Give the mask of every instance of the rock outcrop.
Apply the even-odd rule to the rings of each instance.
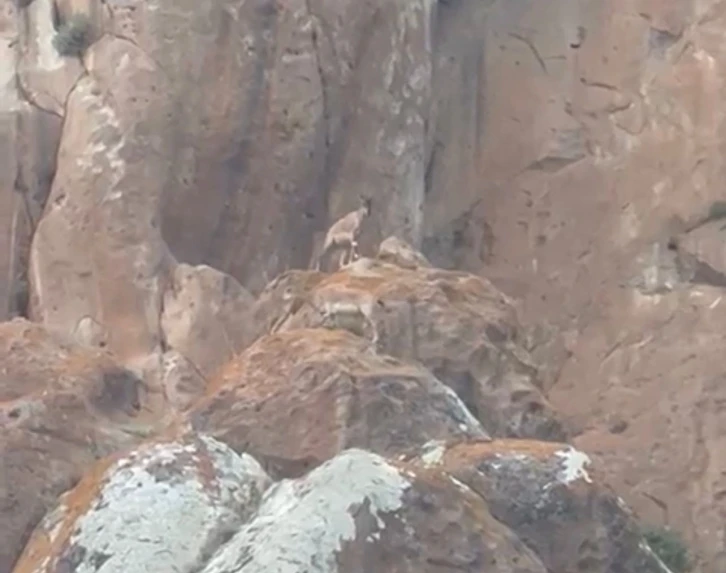
[[[642,540],[639,525],[623,501],[610,489],[602,484],[596,472],[592,471],[590,459],[586,454],[567,445],[519,440],[499,440],[486,443],[429,443],[414,464],[425,467],[439,467],[486,500],[492,515],[516,534],[529,548],[533,549],[548,571],[573,572],[591,569],[602,571],[668,571]]]
[[[97,460],[133,445],[150,432],[152,420],[143,410],[144,388],[141,381],[103,352],[61,344],[50,336],[39,326],[17,318],[13,322],[0,323],[0,461],[0,571],[9,571],[32,529],[60,494],[72,487]]]
[[[567,433],[541,391],[537,373],[522,345],[522,336],[514,304],[487,280],[470,274],[437,269],[426,266],[414,268],[363,258],[330,276],[294,271],[281,276],[261,294],[257,304],[267,310],[264,324],[278,332],[317,327],[343,328],[374,341],[378,351],[400,359],[420,361],[438,378],[455,391],[493,437],[527,437],[562,440]]]
[[[491,438],[521,434],[551,440],[551,428],[562,428],[551,409],[531,410],[532,395],[546,405],[522,342],[513,303],[484,278],[433,268],[403,242],[393,245],[402,258],[362,259],[332,274],[307,271],[287,272],[271,282],[256,301],[232,279],[207,267],[179,266],[164,306],[168,349],[163,356],[167,379],[179,383],[159,397],[141,379],[116,364],[107,350],[60,341],[64,338],[24,319],[5,324],[6,353],[0,362],[11,368],[3,409],[4,460],[8,465],[5,499],[18,506],[13,519],[0,527],[1,563],[14,573],[45,573],[94,567],[112,572],[153,567],[158,571],[189,569],[215,573],[270,570],[285,562],[297,570],[313,563],[333,563],[322,570],[434,571],[447,566],[466,571],[610,571],[668,573],[643,539],[635,517],[625,504],[586,470],[588,456],[563,443]],[[229,348],[220,344],[230,331],[241,346],[264,330],[268,331],[210,375]],[[474,392],[456,383],[457,368],[471,368]],[[47,474],[31,469],[32,479],[23,479],[23,472],[51,459]],[[247,317],[248,324],[234,324],[237,316]],[[22,390],[9,382],[23,378]]]
[[[241,456],[205,435],[189,434],[176,440],[152,442],[132,452],[100,462],[77,487],[62,496],[58,504],[37,529],[13,573],[49,573],[63,569],[101,568],[109,572],[153,569],[162,573],[189,569],[210,573],[247,573],[284,570],[350,571],[437,571],[450,568],[468,572],[546,572],[552,564],[562,564],[561,572],[579,571],[577,564],[598,571],[669,572],[641,540],[627,511],[598,494],[583,466],[586,457],[575,451],[534,443],[498,445],[472,445],[447,452],[441,468],[431,451],[409,462],[393,461],[360,449],[347,449],[299,479],[271,483],[256,460],[245,454]],[[589,518],[605,541],[587,541],[594,528],[577,532],[567,522]],[[470,484],[459,477],[467,466],[482,476]],[[563,544],[568,550],[555,556],[547,541]],[[532,500],[519,507],[504,491],[517,492],[517,501]],[[518,518],[518,512],[535,518],[537,524]],[[603,556],[598,550],[616,548],[615,552]],[[579,561],[572,560],[574,550],[580,548]],[[567,541],[566,533],[576,532],[576,538]],[[575,491],[584,482],[585,493]]]
[[[198,402],[188,413],[188,419],[195,430],[211,435],[240,452],[248,452],[260,460],[272,475],[286,477],[298,477],[347,448],[355,447],[390,456],[431,440],[455,437],[484,438],[488,435],[454,392],[419,365],[409,364],[375,352],[367,341],[344,330],[299,329],[264,337],[222,369],[212,384],[212,393]]]
[[[104,460],[95,466],[76,487],[61,496],[56,507],[44,518],[14,569],[15,573],[49,573],[57,571],[80,571],[88,568],[112,572],[152,569],[161,572],[198,570],[256,510],[260,500],[271,481],[254,459],[246,455],[239,456],[223,445],[207,437],[188,435],[184,439],[149,443],[125,456],[119,455]]]
[[[417,372],[407,391],[443,383],[454,391],[490,436],[568,441],[592,455],[605,477],[646,522],[681,530],[703,573],[726,570],[726,482],[721,460],[723,433],[722,313],[726,271],[723,254],[725,14],[717,0],[569,0],[498,2],[487,0],[287,0],[0,0],[0,318],[29,317],[43,333],[27,343],[50,368],[51,390],[32,399],[52,410],[53,439],[88,431],[103,454],[130,444],[87,393],[107,369],[143,382],[137,414],[110,408],[109,417],[136,425],[146,416],[161,428],[175,415],[182,421],[217,392],[218,372],[241,359],[257,339],[258,348],[311,331],[348,330],[376,350],[368,371],[380,371],[382,361]],[[2,559],[21,551],[16,545],[60,490],[70,486],[97,454],[71,453],[62,445],[45,450],[20,447],[12,487],[29,488],[16,505]],[[373,195],[373,210],[360,239],[365,259],[333,276],[304,270],[330,222],[353,207],[359,193]],[[87,18],[89,44],[79,56],[58,54],[53,40],[76,15]],[[97,365],[78,376],[54,355],[61,346]],[[432,428],[422,425],[412,444],[448,430],[448,409]],[[315,465],[341,450],[333,446],[315,458]],[[307,362],[320,354],[311,337]],[[324,364],[335,370],[337,353]]]
[[[254,298],[231,277],[207,266],[193,266],[181,264],[175,268],[170,287],[165,293],[161,323],[166,348],[176,351],[185,357],[202,376],[209,377],[223,364],[232,358],[236,351],[247,346],[253,334],[249,324]]]

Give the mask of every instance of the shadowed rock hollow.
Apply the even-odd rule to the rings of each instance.
[[[346,463],[361,468],[355,517],[342,542],[296,556],[300,563],[336,555],[338,570],[466,570],[657,571],[635,523],[670,527],[683,535],[696,571],[720,573],[726,568],[723,441],[724,205],[726,14],[717,0],[520,0],[288,0],[0,0],[0,321],[1,434],[0,509],[0,571],[10,571],[34,528],[62,492],[71,490],[97,459],[127,451],[143,439],[172,441],[188,431],[206,433],[230,447],[190,480],[208,479],[225,460],[255,458],[282,495],[259,503],[250,517],[236,505],[225,545],[212,519],[209,538],[169,561],[169,567],[211,567],[211,571],[252,571],[272,566],[252,549],[264,541],[276,548],[292,534],[273,519],[281,505],[299,516],[311,511],[300,490],[330,487]],[[408,530],[397,521],[380,537],[371,507],[390,494],[367,487],[430,440],[486,443],[502,448],[502,462],[475,448],[476,470],[430,468],[435,486],[416,475]],[[355,207],[360,193],[373,199],[359,244],[364,257],[340,272],[305,270],[331,222]],[[570,443],[592,457],[594,482],[570,495],[558,485],[549,502],[535,491],[553,482],[558,456],[541,441]],[[106,555],[93,539],[86,550],[46,546],[22,567],[96,567]],[[58,55],[53,41],[80,14],[89,23],[88,45],[79,57]],[[319,522],[335,521],[346,511],[333,503]],[[312,520],[304,535],[327,539]],[[214,495],[196,498],[200,509],[216,503]],[[449,477],[476,492],[463,494]]]

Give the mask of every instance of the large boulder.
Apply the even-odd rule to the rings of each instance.
[[[191,569],[207,573],[254,573],[287,569],[353,572],[365,571],[434,573],[448,568],[470,573],[577,572],[669,573],[643,540],[625,506],[608,502],[608,496],[589,478],[583,454],[561,445],[526,442],[470,442],[448,447],[433,443],[424,448],[422,455],[394,461],[360,449],[346,449],[304,476],[272,484],[258,463],[247,454],[238,455],[208,436],[186,432],[183,436],[150,441],[137,449],[101,461],[77,487],[63,495],[54,510],[39,525],[13,573],[40,573],[101,567],[110,573],[152,569],[161,573]]]
[[[340,571],[345,573],[414,571],[428,573],[450,569],[465,572],[515,573],[521,571],[544,573],[546,569],[534,554],[506,527],[493,518],[483,498],[452,480],[444,472],[427,470],[417,471],[356,448],[343,452],[303,478],[283,482],[273,487],[248,526],[242,529],[209,562],[201,573],[260,573],[272,570],[284,563],[296,571],[318,566],[321,571]]]
[[[154,419],[145,409],[145,394],[142,381],[120,366],[104,352],[60,343],[39,326],[17,318],[11,322],[0,323],[0,459],[2,463],[0,480],[0,571],[9,571],[33,528],[61,493],[72,487],[97,460],[136,443],[154,430]]]
[[[123,452],[100,461],[75,488],[63,494],[38,527],[14,569],[16,573],[31,571],[38,573],[92,569],[113,572],[153,570],[159,573],[198,570],[220,546],[224,544],[255,511],[271,481],[256,461],[248,455],[239,456],[222,444],[208,437],[189,434],[181,438],[151,441],[130,452]]]
[[[634,513],[601,479],[587,454],[566,444],[517,440],[497,440],[489,442],[450,443],[440,442],[427,444],[419,457],[413,461],[414,466],[439,468],[486,499],[493,516],[515,533],[538,557],[549,571],[576,573],[585,570],[603,573],[617,571],[668,573],[668,569],[655,555],[643,538],[643,533]]]
[[[549,439],[564,439],[566,432],[541,390],[536,371],[522,345],[522,335],[513,302],[485,279],[468,273],[449,271],[423,266],[400,265],[367,258],[363,258],[329,276],[316,272],[291,271],[276,279],[259,297],[256,306],[265,310],[263,324],[268,330],[280,332],[315,327],[343,328],[374,342],[378,351],[405,360],[420,361],[438,378],[454,390],[492,436]]]
[[[181,264],[175,267],[170,285],[164,295],[161,323],[166,347],[183,355],[203,377],[211,375],[237,352],[247,346],[252,334],[249,330],[249,314],[255,299],[232,277],[205,265],[194,266]]]
[[[366,340],[342,330],[300,329],[264,337],[226,365],[212,381],[208,395],[196,403],[185,416],[195,430],[211,435],[231,446],[235,451],[252,453],[273,475],[298,476],[347,448],[359,447],[384,455],[394,455],[430,440],[458,437],[486,438],[486,432],[451,390],[420,365],[405,363],[389,356],[377,354]]]

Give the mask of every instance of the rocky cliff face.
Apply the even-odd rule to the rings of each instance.
[[[682,531],[703,572],[718,573],[726,566],[723,441],[722,299],[726,285],[723,117],[726,13],[717,0],[521,0],[288,0],[0,0],[0,320],[18,319],[0,325],[0,431],[12,471],[0,486],[1,510],[14,516],[0,525],[0,570],[9,570],[41,518],[85,473],[80,495],[86,504],[118,478],[107,456],[126,453],[143,466],[139,440],[154,440],[187,479],[213,485],[230,464],[240,472],[195,500],[205,537],[168,567],[234,571],[233,560],[248,555],[253,570],[270,564],[251,550],[263,538],[277,548],[292,534],[274,525],[279,504],[312,513],[299,491],[328,491],[348,463],[361,469],[349,503],[382,504],[357,516],[336,550],[341,570],[359,570],[367,534],[380,541],[377,570],[454,566],[472,571],[486,569],[493,554],[503,570],[658,570],[623,503],[595,492],[597,510],[575,497],[554,499],[546,512],[529,517],[535,489],[555,483],[568,446],[527,448],[526,440],[567,441],[589,454],[599,469],[595,489],[609,483],[642,520]],[[61,501],[17,564],[18,571],[60,571],[93,558],[105,541],[83,539],[86,554],[68,540],[90,505],[64,515]],[[355,206],[360,193],[373,197],[372,215],[363,226],[360,250],[370,256],[335,274],[307,270],[330,223]],[[421,470],[424,445],[492,440],[498,445],[461,453],[477,471],[451,461]],[[86,19],[88,47],[79,55],[59,56],[55,39],[80,15]],[[376,538],[376,511],[407,514]],[[60,518],[67,526],[47,543],[42,529]],[[318,519],[338,520],[343,506],[330,501]],[[560,506],[582,529],[553,521]],[[205,474],[183,456],[193,449],[204,460]],[[251,499],[224,493],[256,483]],[[424,521],[425,512],[447,516],[432,526]],[[442,556],[456,542],[459,558]],[[392,564],[402,548],[409,561]],[[505,473],[518,487],[504,489]],[[300,560],[328,556],[301,552]]]

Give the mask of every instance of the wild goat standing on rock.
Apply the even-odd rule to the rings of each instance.
[[[320,270],[320,262],[328,253],[336,249],[345,249],[339,260],[340,267],[354,260],[359,256],[357,251],[358,245],[357,241],[360,234],[361,226],[364,219],[371,214],[371,199],[366,197],[360,196],[361,205],[358,209],[347,214],[335,222],[329,229],[326,235],[322,250],[317,258],[315,266],[316,270]]]

